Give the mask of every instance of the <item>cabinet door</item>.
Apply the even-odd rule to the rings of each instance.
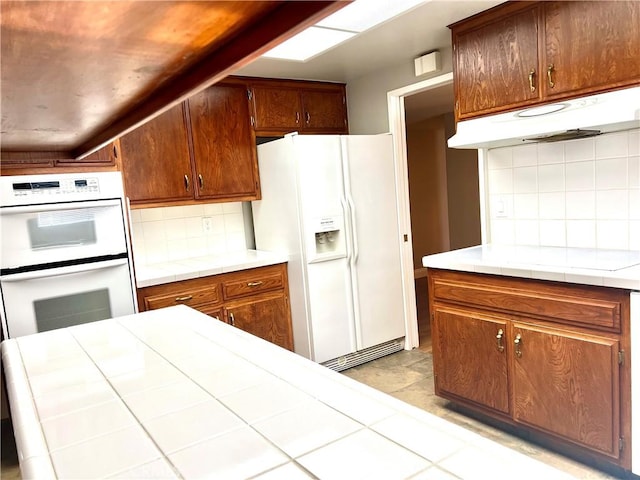
[[[472,310],[436,306],[432,326],[433,355],[436,393],[439,395],[467,399],[489,408],[505,414],[509,412],[506,335],[506,320],[498,317],[491,317]]]
[[[259,198],[259,191],[255,135],[251,125],[247,89],[243,84],[217,84],[188,99],[193,145],[193,149],[196,178],[196,198],[218,199],[254,200]]]
[[[253,86],[252,90],[253,102],[255,114],[255,130],[265,133],[282,134],[300,130],[302,126],[300,98],[298,89],[276,87],[272,86]]]
[[[600,1],[558,2],[544,2],[544,29],[545,43],[543,65],[545,69],[551,68],[551,79],[547,78],[547,71],[542,83],[547,96],[563,94],[581,93],[632,84],[640,81],[640,1],[630,1],[598,2]]]
[[[515,323],[509,337],[512,343],[519,334],[519,345],[510,353],[515,363],[513,375],[514,415],[515,420],[561,436],[588,448],[615,458],[619,456],[618,440],[619,436],[619,367],[618,363],[619,341],[612,339],[571,333],[549,328]]]
[[[477,114],[512,108],[540,98],[538,63],[538,7],[524,10],[474,29],[458,33],[454,30],[454,39],[455,83],[457,106],[456,112],[459,119]]]
[[[340,133],[347,133],[347,123],[346,102],[343,90],[330,91],[328,90],[303,90],[301,94],[304,116],[304,130],[310,133],[315,132],[320,132],[327,133],[331,132]]]
[[[125,192],[132,203],[145,203],[160,201],[188,200],[193,198],[192,175],[186,127],[185,126],[183,105],[180,104],[129,133],[120,139]]]
[[[236,301],[225,305],[227,323],[289,350],[293,350],[293,340],[289,306],[287,297],[283,293],[252,298],[250,297],[243,301]]]

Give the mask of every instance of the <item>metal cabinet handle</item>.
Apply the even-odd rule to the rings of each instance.
[[[189,191],[190,183],[189,179],[187,175],[184,175],[184,179],[185,187],[186,191]]]
[[[296,112],[295,117],[295,123],[298,124],[299,124],[300,118],[300,114],[297,110]]]
[[[262,281],[259,281],[255,282],[248,282],[247,285],[249,287],[256,287],[262,285],[263,283]]]
[[[307,112],[305,112],[306,120],[307,125],[310,124],[310,114],[307,110]]]
[[[230,325],[235,326],[235,321],[234,314],[230,312],[229,315],[230,321]]]
[[[504,333],[503,329],[499,329],[497,335],[496,334],[497,349],[500,353],[504,351],[503,338]]]
[[[198,178],[200,190],[204,188],[204,183],[203,176],[200,174],[198,174]]]
[[[529,80],[529,84],[531,92],[535,92],[536,88],[535,83],[535,69],[531,69],[528,76]]]
[[[555,83],[553,80],[553,76],[552,76],[554,69],[554,65],[552,64],[550,64],[547,69],[547,71],[548,83],[550,88],[554,88],[555,84]]]
[[[113,148],[113,155],[115,159],[118,159],[118,150],[116,145],[114,143]]]
[[[522,341],[521,334],[517,334],[514,341],[515,347],[515,353],[518,358],[522,357],[522,353],[521,349]]]
[[[193,297],[192,295],[188,295],[186,296],[176,297],[175,300],[177,302],[183,302],[191,300]]]

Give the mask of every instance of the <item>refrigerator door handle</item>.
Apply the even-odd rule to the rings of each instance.
[[[351,244],[352,246],[351,233],[350,235],[351,230],[350,226],[346,225],[345,231],[346,235],[345,241],[346,247],[346,254],[347,262],[351,265],[352,251]],[[343,218],[345,219],[345,223],[348,221],[347,212],[349,208],[348,207],[346,199],[341,196],[340,201],[343,211]]]
[[[356,219],[355,206],[353,200],[350,195],[347,198],[351,220],[351,233],[353,241],[352,240],[353,258],[353,264],[357,263],[358,259],[358,243],[356,223]]]

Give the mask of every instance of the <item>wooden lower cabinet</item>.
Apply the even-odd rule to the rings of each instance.
[[[519,344],[513,346],[513,417],[518,422],[542,429],[614,458],[618,458],[620,452],[618,442],[620,421],[619,402],[619,388],[620,366],[618,362],[619,342],[614,339],[567,332],[551,328],[515,322],[510,326],[511,338],[520,340]]]
[[[293,345],[291,324],[281,320],[289,317],[289,304],[287,298],[280,294],[274,294],[255,298],[249,297],[243,300],[231,302],[225,306],[225,318],[227,322],[234,326],[289,350],[293,350]]]
[[[555,448],[601,467],[610,465],[628,471],[631,467],[629,443],[631,433],[630,395],[630,365],[624,360],[630,348],[629,323],[629,292],[621,289],[584,286],[430,269],[428,274],[433,348],[435,393],[486,416],[516,427]]]
[[[289,299],[286,263],[232,272],[138,289],[138,302],[140,311],[149,310],[182,304],[198,310],[218,320],[223,321],[289,350],[293,351],[293,337]]]
[[[438,394],[446,394],[470,401],[505,414],[509,413],[507,366],[503,343],[507,339],[503,337],[506,328],[506,321],[475,312],[439,306],[434,315],[432,334],[434,362],[434,371],[438,372],[436,379],[436,390]],[[504,332],[497,340],[498,332]]]

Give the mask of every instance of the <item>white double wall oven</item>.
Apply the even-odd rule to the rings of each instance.
[[[124,196],[120,172],[97,172],[99,173],[0,177],[0,264],[0,285],[2,296],[2,325],[4,338],[11,338],[134,313],[137,309]]]

